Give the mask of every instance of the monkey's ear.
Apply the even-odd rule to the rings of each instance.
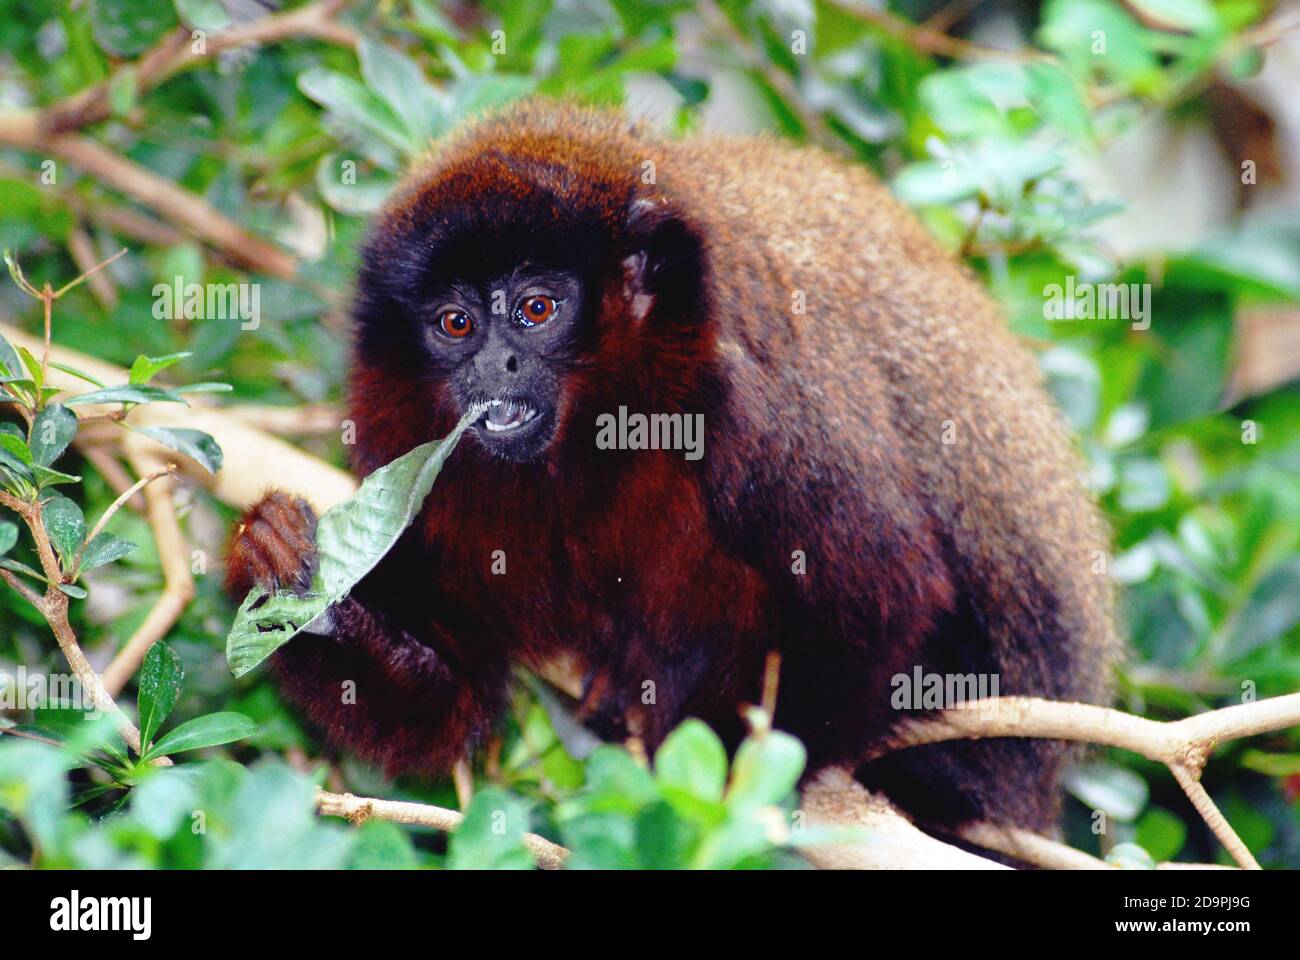
[[[623,259],[624,291],[632,315],[638,323],[657,307],[663,307],[668,315],[679,314],[701,295],[703,267],[703,246],[695,231],[672,205],[663,200],[638,198],[629,205],[627,220],[630,253]]]

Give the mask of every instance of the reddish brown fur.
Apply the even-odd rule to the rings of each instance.
[[[864,171],[822,154],[767,141],[660,141],[607,116],[533,103],[473,128],[418,170],[379,221],[359,280],[350,412],[358,427],[354,463],[363,474],[449,429],[460,413],[424,364],[412,321],[424,270],[472,271],[483,261],[562,255],[595,284],[583,353],[566,367],[561,433],[538,463],[503,462],[467,436],[443,470],[416,528],[346,603],[334,636],[298,638],[277,655],[289,692],[334,739],[394,767],[444,766],[483,737],[504,700],[511,662],[534,664],[561,651],[579,655],[607,691],[596,726],[614,736],[629,722],[654,746],[683,716],[701,716],[735,741],[739,703],[757,700],[764,654],[780,649],[784,663],[777,722],[805,740],[812,766],[856,762],[896,721],[889,679],[918,665],[933,671],[998,673],[1002,692],[1097,700],[1115,652],[1108,586],[1090,570],[1105,533],[1077,482],[1078,464],[1039,384],[1034,362],[1008,334],[984,293]],[[863,777],[939,821],[979,816],[1046,828],[1055,816],[1061,745],[996,741],[915,750],[863,770]],[[625,404],[635,411],[706,414],[705,459],[693,464],[674,451],[595,451],[595,417]],[[254,509],[232,548],[232,587],[296,576],[280,543],[300,546],[306,527],[275,499]],[[635,320],[623,259],[641,249],[661,266],[649,318]],[[357,679],[358,706],[340,708],[336,686]],[[489,572],[496,550],[505,551],[507,575]],[[642,183],[643,160],[655,161],[657,183]],[[807,555],[807,574],[791,572],[794,550]],[[791,312],[792,292],[804,291],[807,313]],[[654,681],[655,704],[641,703],[644,682]],[[269,534],[262,517],[298,532]],[[958,442],[942,443],[949,423]]]

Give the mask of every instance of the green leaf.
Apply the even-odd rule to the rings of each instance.
[[[186,428],[156,427],[140,427],[136,431],[192,459],[210,473],[215,474],[221,467],[223,460],[223,452],[213,437],[202,431]]]
[[[228,828],[207,837],[202,845],[207,848],[204,865],[220,869],[260,869],[292,867],[298,869],[336,869],[342,866],[353,841],[354,831],[315,815],[312,800],[317,788],[311,779],[274,760],[249,769],[230,763],[206,763],[203,768],[220,770],[225,780],[212,785],[227,801],[220,805]]]
[[[803,770],[806,758],[805,748],[796,738],[780,731],[771,731],[762,737],[751,737],[742,743],[733,761],[731,781],[725,798],[729,807],[738,809],[779,804],[789,796],[794,789]]]
[[[14,348],[4,337],[0,335],[0,375],[9,376],[22,376],[24,372],[21,362]]]
[[[170,389],[172,393],[178,395],[197,393],[220,393],[231,392],[233,388],[232,384],[219,382],[198,382]]]
[[[531,92],[536,84],[533,78],[511,74],[476,74],[454,84],[451,90],[451,100],[448,113],[457,122],[511,102]]]
[[[103,383],[91,375],[72,366],[50,359],[49,366],[53,368],[69,374],[100,388],[104,387]]]
[[[179,695],[184,674],[179,656],[165,643],[156,641],[146,654],[139,682],[137,702],[141,740],[142,744],[148,745],[174,707]]]
[[[257,726],[249,717],[233,712],[219,712],[198,717],[180,725],[158,740],[146,755],[147,759],[224,744],[247,738],[256,732]]]
[[[108,85],[108,98],[111,116],[120,118],[126,117],[137,104],[138,94],[137,72],[134,66],[126,65],[111,75]]]
[[[19,346],[17,350],[25,366],[37,389],[44,387],[44,380],[41,361],[34,356],[27,348]]]
[[[193,354],[190,352],[181,352],[159,357],[138,356],[132,365],[129,376],[129,383],[134,386],[148,383],[158,373]]]
[[[706,836],[692,866],[701,869],[732,869],[737,868],[769,851],[773,846],[770,825],[757,818],[745,818],[736,820],[729,820]]]
[[[353,870],[378,870],[413,869],[418,866],[414,848],[408,834],[395,824],[374,820],[363,823],[356,833],[356,841],[347,858],[346,868]]]
[[[129,555],[137,549],[137,545],[106,532],[98,533],[84,548],[77,573],[83,573],[115,561]]]
[[[640,864],[644,869],[678,869],[690,862],[699,843],[701,831],[697,825],[678,816],[671,804],[662,800],[648,806],[637,815],[635,826],[635,846]]]
[[[2,432],[0,436],[0,449],[11,456],[15,460],[24,467],[30,467],[33,463],[33,455],[27,444],[21,437],[9,432]]]
[[[197,790],[197,779],[191,766],[156,767],[131,794],[131,819],[141,825],[151,836],[160,841],[166,841],[179,829],[189,826],[191,813],[200,806]]]
[[[58,404],[51,404],[38,413],[33,423],[31,433],[31,453],[34,463],[47,468],[64,453],[75,436],[78,426],[77,416],[65,406]]]
[[[1068,135],[1081,139],[1090,140],[1093,135],[1090,113],[1079,89],[1071,77],[1057,66],[1049,63],[1033,63],[1026,68],[1030,83],[1029,99],[1045,120]]]
[[[147,384],[125,385],[109,387],[73,397],[64,402],[69,407],[95,404],[122,403],[145,404],[155,402],[172,402],[185,404],[185,400],[172,391]]]
[[[358,57],[363,78],[370,89],[378,94],[405,128],[410,142],[417,149],[421,149],[446,126],[440,94],[426,79],[415,61],[382,43],[363,37],[358,47]]]
[[[127,57],[142,53],[166,31],[176,25],[177,21],[171,6],[152,0],[91,0],[89,18],[92,25],[94,38],[101,48],[113,56]]]
[[[369,214],[379,210],[396,185],[396,178],[381,172],[357,173],[356,183],[344,183],[342,175],[342,163],[345,158],[339,153],[330,153],[321,157],[316,169],[316,186],[322,197],[331,208],[339,212],[354,214]]]
[[[76,475],[72,475],[50,468],[34,465],[31,468],[31,475],[40,487],[43,487],[60,484],[79,483],[82,478]]]
[[[0,520],[0,555],[5,554],[15,546],[17,542],[19,531],[17,525],[11,522]]]
[[[712,802],[721,800],[727,776],[727,756],[723,744],[708,726],[699,720],[690,719],[684,722],[669,735],[655,755],[655,775],[661,786],[675,788],[701,800]]]
[[[910,164],[900,171],[894,182],[894,190],[901,199],[912,205],[945,205],[976,196],[980,188],[980,183],[973,170],[965,164],[959,165],[952,161],[925,160]]]
[[[1241,756],[1239,762],[1242,767],[1274,777],[1290,777],[1300,775],[1300,753],[1273,753],[1255,749],[1247,749]]]
[[[58,554],[64,571],[70,571],[75,557],[82,545],[86,534],[86,526],[82,510],[75,502],[60,494],[54,493],[42,509],[42,518],[47,535]]]
[[[521,798],[494,787],[489,787],[476,793],[464,819],[450,838],[447,866],[452,869],[530,869],[534,861],[522,841],[529,822],[528,804]]]
[[[1018,65],[982,63],[933,73],[921,82],[918,93],[922,106],[936,125],[951,136],[976,136],[1011,132],[1005,109],[1025,99],[1025,77]]]
[[[175,9],[178,16],[185,25],[195,29],[210,31],[221,30],[230,24],[230,18],[220,0],[174,0]]]
[[[325,107],[347,127],[362,135],[376,136],[403,154],[411,154],[422,148],[424,144],[414,142],[405,125],[380,98],[363,85],[350,77],[324,68],[314,67],[300,74],[297,81],[298,88],[304,95]]]
[[[1240,613],[1235,619],[1235,626],[1225,647],[1224,658],[1228,661],[1236,660],[1260,648],[1277,642],[1300,623],[1300,558],[1293,558],[1272,570],[1258,582]]]
[[[1156,862],[1165,862],[1173,860],[1181,850],[1186,840],[1187,828],[1181,819],[1165,809],[1154,807],[1145,813],[1136,824],[1136,841],[1150,856]]]
[[[32,479],[32,473],[29,467],[31,459],[23,431],[17,425],[7,422],[0,422],[0,471],[10,479],[12,485],[21,488]]]
[[[1204,33],[1217,29],[1220,24],[1219,18],[1212,4],[1207,0],[1129,0],[1130,4],[1150,20],[1165,28],[1184,29],[1197,33]]]
[[[1129,823],[1135,820],[1147,802],[1149,793],[1146,781],[1132,770],[1110,763],[1095,761],[1072,768],[1066,777],[1065,784],[1068,791],[1091,809],[1103,811],[1118,820]]]
[[[88,591],[83,587],[79,585],[71,583],[61,583],[56,585],[59,591],[74,599],[85,599],[88,595]]]
[[[467,413],[446,438],[421,445],[369,475],[352,498],[324,513],[317,527],[318,572],[310,594],[304,598],[285,591],[268,597],[263,589],[254,590],[242,603],[227,638],[227,664],[236,678],[247,673],[345,595],[381,560],[416,516],[442,466],[463,433],[483,409],[476,408]]]
[[[22,563],[6,557],[0,557],[0,567],[19,574],[33,578],[42,582],[47,582],[43,574],[36,570]]]
[[[228,666],[235,677],[242,677],[258,665],[328,608],[330,600],[318,591],[301,598],[286,592],[271,595],[259,587],[251,591],[239,608],[228,636],[226,649]]]
[[[1152,870],[1156,868],[1156,864],[1149,853],[1137,844],[1125,842],[1116,845],[1105,857],[1106,862],[1121,869]]]

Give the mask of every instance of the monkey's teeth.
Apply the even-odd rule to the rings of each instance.
[[[515,429],[536,417],[538,411],[522,401],[513,401],[493,400],[488,402],[488,411],[483,422],[489,432],[505,432]]]

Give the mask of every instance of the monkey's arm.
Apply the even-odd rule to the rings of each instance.
[[[436,621],[419,623],[402,618],[403,604],[423,596],[412,582],[412,565],[392,556],[379,564],[346,599],[330,608],[326,633],[303,633],[274,653],[272,663],[284,691],[322,729],[329,741],[393,771],[405,769],[445,770],[489,731],[493,719],[504,700],[509,675],[506,660],[483,648],[467,649]],[[252,507],[235,532],[227,562],[227,586],[233,596],[240,599],[253,584],[301,589],[310,582],[315,563],[314,537],[315,517],[304,502],[274,491]]]

